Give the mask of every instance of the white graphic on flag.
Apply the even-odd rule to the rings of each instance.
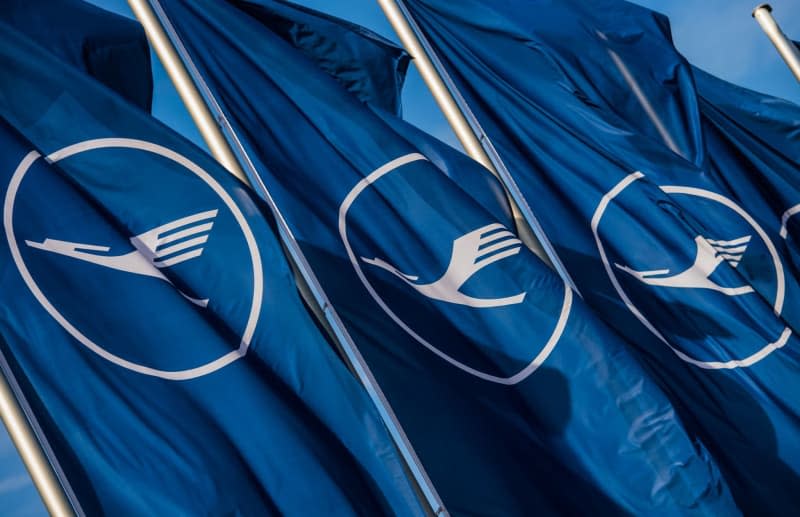
[[[172,282],[159,270],[183,263],[201,256],[219,210],[210,210],[175,220],[133,237],[130,240],[135,249],[128,253],[120,255],[107,255],[111,247],[70,242],[47,238],[41,243],[26,241],[26,244],[30,247],[55,253],[116,270],[160,279],[172,285]],[[180,294],[196,305],[206,307],[210,300],[193,298],[181,292]]]
[[[738,266],[748,247],[752,236],[745,236],[731,241],[711,240],[698,235],[695,239],[696,247],[696,256],[693,265],[684,271],[674,275],[669,275],[670,270],[666,269],[647,271],[637,271],[619,264],[614,265],[619,269],[624,271],[645,284],[655,286],[678,288],[701,289],[708,289],[723,293],[728,296],[735,296],[753,293],[754,289],[750,286],[744,286],[733,288],[722,287],[709,278],[725,260],[734,268]]]
[[[389,263],[379,258],[369,259],[361,257],[364,262],[390,272],[425,296],[437,300],[478,308],[498,307],[522,303],[527,293],[521,293],[514,296],[492,299],[471,297],[461,292],[461,287],[471,278],[480,271],[491,264],[518,254],[523,243],[500,223],[488,225],[466,234],[453,241],[450,263],[445,273],[436,281],[426,284],[415,283],[420,276],[405,274]]]
[[[692,356],[671,342],[675,329],[669,327],[670,322],[663,322],[658,311],[647,314],[655,319],[651,322],[636,304],[620,282],[616,272],[620,269],[630,270],[610,261],[601,232],[602,224],[610,208],[618,203],[617,198],[629,188],[641,184],[636,182],[646,177],[644,173],[636,171],[623,178],[602,197],[591,219],[591,226],[599,254],[609,279],[620,298],[635,317],[682,360],[700,368],[712,370],[746,368],[753,366],[788,344],[794,332],[788,327],[761,342],[752,343],[752,349],[740,351],[737,358],[727,354],[722,357],[707,357],[703,359]],[[775,292],[771,304],[774,312],[778,317],[782,314],[786,293],[785,273],[781,258],[775,245],[767,233],[749,213],[732,200],[716,192],[693,187],[677,185],[659,185],[659,189],[669,196],[681,199],[683,203],[690,203],[699,199],[712,202],[725,210],[719,213],[744,222],[751,228],[757,246],[763,246],[772,262],[775,282]],[[706,269],[713,272],[722,262],[717,259],[729,260],[732,266],[739,263],[749,247],[753,245],[753,241],[743,237],[729,241],[707,241],[708,247],[696,241],[697,253],[695,264],[707,262]],[[717,253],[728,255],[733,258],[717,257]],[[652,302],[666,301],[655,297]],[[710,272],[701,276],[706,279],[710,276]],[[720,300],[708,300],[714,304]],[[628,270],[627,274],[636,275]],[[730,339],[738,339],[736,335]]]

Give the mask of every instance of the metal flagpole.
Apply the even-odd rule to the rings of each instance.
[[[154,13],[146,1],[129,0],[129,4],[134,14],[144,27],[150,42],[176,88],[182,100],[214,157],[236,177],[247,183],[247,178],[227,142],[217,127],[217,123],[191,79]]]
[[[753,10],[752,15],[757,21],[763,30],[767,35],[797,80],[800,81],[800,51],[797,47],[782,31],[772,15],[772,7],[768,4],[761,4]]]
[[[503,184],[509,196],[521,239],[541,258],[555,269],[558,274],[577,292],[579,292],[525,198],[488,137],[458,90],[436,54],[402,0],[377,0],[380,6],[406,49],[409,53],[432,94],[468,155],[491,171]]]
[[[81,510],[74,496],[65,484],[60,483],[60,479],[65,479],[54,463],[47,458],[52,456],[52,451],[45,447],[44,438],[40,441],[37,437],[42,435],[34,430],[35,419],[29,420],[26,415],[31,415],[30,410],[26,411],[27,405],[23,406],[24,398],[17,386],[4,356],[0,353],[0,411],[0,415],[11,439],[16,447],[49,514],[54,517],[71,517]]]
[[[424,499],[427,510],[434,515],[448,515],[442,501],[375,378],[342,321],[333,307],[303,253],[288,224],[274,201],[220,106],[194,64],[158,0],[128,0],[133,12],[142,24],[155,50],[185,103],[214,156],[234,174],[249,184],[263,195],[275,217],[282,242],[303,284],[301,288],[318,315],[324,318],[323,322],[334,337],[348,364],[366,390],[390,433],[417,487]],[[245,174],[240,163],[247,169],[249,175]]]

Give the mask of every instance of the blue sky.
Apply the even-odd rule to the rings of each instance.
[[[800,88],[750,14],[758,0],[638,0],[639,4],[667,14],[671,19],[674,39],[679,50],[694,64],[722,78],[746,87],[784,98],[800,104]],[[14,449],[4,431],[0,428],[0,513],[5,516],[21,516],[44,515],[44,510]],[[454,146],[459,145],[412,65],[403,96],[405,119]],[[293,0],[298,3],[359,23],[393,40],[398,41],[374,0]],[[201,140],[162,69],[157,64],[154,68],[155,86],[154,115],[202,146]],[[800,2],[796,0],[773,0],[774,13],[785,32],[800,41]],[[132,17],[126,0],[90,0],[101,7]]]

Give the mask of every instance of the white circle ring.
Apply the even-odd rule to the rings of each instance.
[[[672,346],[669,342],[634,305],[623,289],[611,266],[599,235],[599,225],[604,214],[611,202],[629,186],[645,175],[640,172],[634,172],[623,179],[602,198],[592,218],[591,226],[601,259],[611,282],[620,297],[637,319],[683,360],[698,367],[706,369],[732,369],[751,366],[761,361],[774,351],[786,345],[792,333],[790,327],[785,327],[778,339],[767,344],[754,354],[740,360],[718,361],[702,361],[691,357]],[[668,194],[683,194],[708,199],[719,203],[735,212],[747,222],[758,234],[767,247],[775,266],[777,287],[773,308],[775,314],[780,315],[783,307],[785,292],[785,280],[783,267],[776,248],[767,234],[755,220],[744,210],[730,199],[713,192],[697,188],[681,186],[659,186],[661,190]]]
[[[359,181],[347,195],[340,206],[338,222],[340,236],[343,242],[350,260],[358,277],[373,299],[392,320],[420,344],[450,364],[467,373],[486,381],[504,385],[516,385],[528,377],[542,365],[558,343],[565,328],[570,314],[573,296],[572,291],[568,284],[564,283],[564,298],[558,320],[553,331],[544,347],[534,359],[519,372],[509,377],[501,377],[485,373],[475,369],[457,360],[434,346],[414,331],[393,312],[379,295],[366,277],[352,249],[347,236],[347,213],[356,199],[362,192],[381,178],[405,165],[416,161],[427,160],[422,154],[413,153],[394,160],[377,169]]]
[[[46,162],[54,163],[77,154],[92,150],[112,148],[121,148],[139,150],[155,154],[177,163],[193,173],[207,184],[223,201],[232,213],[243,233],[249,249],[253,271],[253,292],[250,313],[238,349],[205,364],[191,369],[172,371],[161,370],[134,363],[109,352],[91,340],[70,323],[47,299],[32,277],[21,256],[13,229],[13,215],[15,198],[25,174],[41,155],[35,151],[30,152],[17,167],[10,181],[4,202],[3,221],[12,257],[24,281],[37,300],[54,319],[73,337],[87,348],[101,357],[121,367],[145,375],[176,381],[194,379],[214,372],[245,356],[258,322],[263,297],[263,276],[260,256],[254,236],[242,213],[231,197],[213,177],[193,162],[181,155],[162,146],[141,140],[118,138],[106,138],[86,141],[66,147],[45,157]]]

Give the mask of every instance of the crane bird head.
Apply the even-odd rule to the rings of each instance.
[[[415,282],[420,278],[418,276],[410,275],[404,273],[394,266],[379,258],[369,259],[361,256],[361,260],[368,264],[378,267],[387,271],[393,274],[408,283]]]

